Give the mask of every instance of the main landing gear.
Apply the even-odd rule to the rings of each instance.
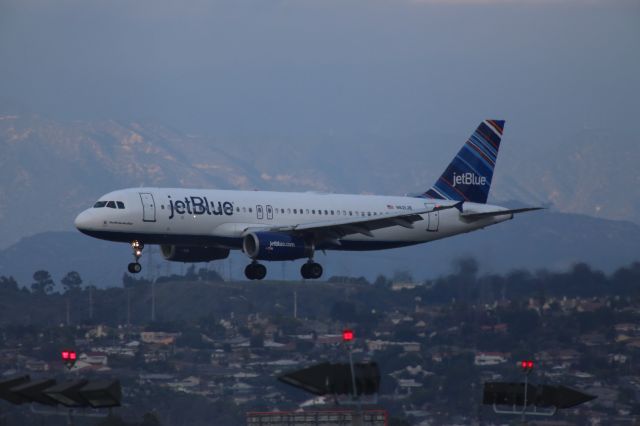
[[[322,265],[313,261],[313,259],[309,259],[300,269],[300,275],[306,280],[311,279],[316,280],[322,276]]]
[[[250,280],[262,280],[266,276],[267,270],[265,266],[261,264],[254,260],[254,261],[245,267],[245,276]]]
[[[301,266],[301,275],[303,279],[317,279],[321,277],[323,273],[323,267],[311,259]],[[261,280],[265,278],[267,271],[266,267],[254,260],[254,261],[245,267],[245,276],[250,280]]]
[[[135,261],[128,264],[128,269],[129,273],[136,274],[142,270],[142,266],[139,262],[139,260],[142,255],[142,251],[145,245],[137,240],[131,241],[131,246],[133,250],[133,253]]]

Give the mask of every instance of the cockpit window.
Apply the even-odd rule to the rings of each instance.
[[[101,208],[106,206],[107,202],[105,201],[99,201],[95,203],[93,207],[96,208]]]
[[[106,207],[115,209],[116,207],[116,205],[114,201],[108,201],[106,205]]]
[[[124,203],[120,201],[115,202],[117,203],[118,209],[124,209],[125,207]]]

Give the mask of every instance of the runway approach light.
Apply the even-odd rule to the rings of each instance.
[[[28,401],[27,399],[11,391],[11,389],[19,386],[29,382],[31,377],[27,374],[23,375],[18,375],[7,378],[0,381],[0,399],[5,400],[14,404],[20,404]]]
[[[8,378],[0,381],[0,398],[14,404],[37,403],[50,406],[61,405],[72,408],[88,407],[97,408],[106,408],[117,407],[121,405],[122,395],[121,385],[118,379],[92,381],[82,378],[58,384],[54,378],[31,381],[29,375],[22,375]]]
[[[522,371],[523,369],[525,373],[528,373],[532,371],[534,367],[534,362],[531,360],[523,360],[525,361],[521,361],[521,365]]]
[[[16,387],[12,387],[10,391],[18,395],[24,399],[24,402],[33,402],[51,406],[56,405],[56,401],[48,397],[44,392],[47,389],[55,385],[57,381],[54,379],[43,379],[35,381],[30,381]]]
[[[69,370],[72,369],[75,364],[77,360],[77,354],[74,350],[70,350],[66,349],[61,352],[61,357],[65,365]]]
[[[342,334],[343,340],[345,342],[351,342],[354,338],[354,334],[353,330],[347,329],[345,329]]]
[[[43,391],[50,398],[67,407],[82,407],[87,405],[87,403],[80,393],[80,389],[84,387],[89,381],[82,379],[73,381],[59,384],[57,384]]]
[[[121,405],[122,393],[121,386],[119,380],[99,380],[94,382],[90,382],[79,391],[83,397],[89,404],[93,408],[106,408],[117,407]]]
[[[287,372],[278,377],[279,381],[316,395],[354,395],[353,382],[351,376],[351,368],[349,364],[343,363],[334,364],[330,363],[321,363],[299,370]],[[356,395],[372,395],[378,393],[380,385],[380,372],[377,363],[373,362],[367,363],[354,363]]]
[[[552,407],[556,409],[564,409],[571,408],[590,401],[596,398],[596,397],[562,385],[534,385],[527,383],[526,386],[527,397],[525,405],[545,408]],[[484,384],[483,399],[483,404],[487,405],[502,406],[511,406],[522,407],[525,403],[525,383],[497,382],[488,382]],[[515,415],[522,411],[516,411]]]

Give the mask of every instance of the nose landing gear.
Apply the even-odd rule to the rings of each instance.
[[[129,273],[136,274],[142,270],[142,266],[139,262],[139,260],[142,255],[142,251],[145,245],[137,240],[131,241],[131,246],[133,250],[133,253],[135,261],[128,264],[128,269]]]

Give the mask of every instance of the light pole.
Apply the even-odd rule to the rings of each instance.
[[[521,362],[521,367],[525,375],[524,390],[524,398],[522,414],[522,423],[526,425],[526,417],[525,419],[527,409],[528,395],[528,375],[533,371],[534,364],[532,360],[525,360]]]
[[[353,425],[359,426],[363,424],[362,409],[361,402],[359,398],[356,385],[355,372],[352,353],[352,343],[354,339],[354,334],[353,330],[349,329],[345,329],[342,334],[343,340],[348,350],[349,356],[349,360],[351,377],[353,393],[353,399],[358,403],[358,408],[357,415],[353,415]]]

